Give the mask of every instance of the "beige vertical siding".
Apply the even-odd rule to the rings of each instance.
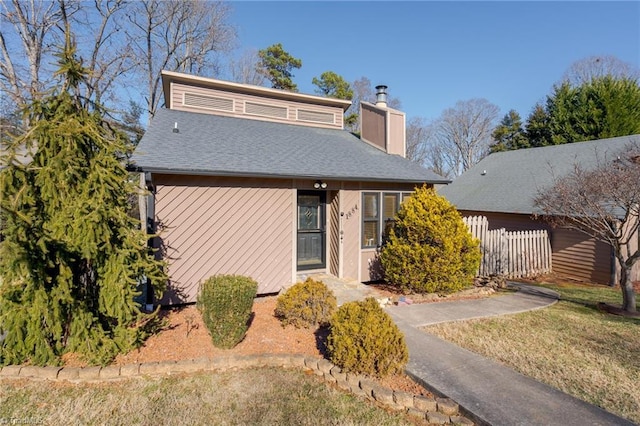
[[[379,259],[379,249],[362,249],[360,256],[360,281],[365,282],[381,280],[382,276],[382,271]]]
[[[406,132],[405,123],[405,114],[399,111],[389,111],[389,131],[387,149],[388,154],[395,154],[406,158],[405,130]]]
[[[362,139],[377,146],[381,149],[386,151],[386,113],[372,106],[361,103],[361,135]]]
[[[170,290],[162,301],[166,304],[192,302],[196,299],[199,283],[211,275],[224,273],[248,275],[259,282],[259,293],[278,292],[282,286],[290,284],[292,275],[293,239],[291,221],[295,207],[292,195],[291,182],[203,177],[171,176],[154,176],[157,191],[156,196],[156,216],[163,229],[161,236],[169,262]]]
[[[329,222],[329,227],[327,236],[329,247],[329,273],[335,276],[339,276],[340,248],[340,199],[338,191],[329,191],[327,198]]]
[[[361,194],[359,190],[342,190],[340,195],[341,205],[341,211],[345,214],[341,217],[342,223],[343,237],[342,258],[343,262],[342,269],[342,277],[350,279],[359,279],[360,232],[361,212],[360,203],[361,205]]]
[[[173,83],[171,87],[172,94],[171,109],[193,112],[277,122],[317,127],[343,129],[343,112],[342,108],[276,99],[216,89]],[[284,115],[269,115],[267,110],[276,108]],[[188,99],[199,99],[196,103],[189,104]],[[324,121],[325,117],[331,117],[330,121]],[[267,115],[261,114],[262,109]],[[316,118],[321,120],[316,122]]]

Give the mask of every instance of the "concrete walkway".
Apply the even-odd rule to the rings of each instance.
[[[512,369],[443,340],[418,328],[430,324],[517,313],[549,306],[557,301],[557,293],[538,288],[513,283],[520,290],[512,295],[498,296],[484,299],[389,307],[388,311],[405,335],[410,357],[406,371],[434,393],[451,398],[460,404],[464,414],[479,424],[502,425],[633,425],[633,423],[516,372]]]
[[[564,426],[581,425],[633,425],[633,423],[516,372],[510,368],[476,354],[419,329],[426,325],[511,314],[544,308],[556,302],[559,294],[547,289],[515,283],[508,284],[518,292],[481,299],[396,306],[386,308],[405,336],[409,352],[409,361],[405,371],[436,395],[453,399],[460,405],[462,413],[478,424],[501,425],[560,425]],[[312,276],[325,282],[336,294],[339,306],[348,301],[361,300],[368,296],[381,297],[377,290],[357,282],[348,282],[324,274]]]
[[[458,321],[518,313],[547,307],[558,300],[559,295],[553,290],[516,283],[510,283],[509,287],[518,291],[512,294],[500,295],[486,298],[456,301],[418,304],[406,306],[393,306],[386,308],[394,319],[401,320],[414,327],[421,327],[446,322]]]

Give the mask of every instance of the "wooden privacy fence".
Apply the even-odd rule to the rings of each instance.
[[[489,231],[488,219],[484,216],[470,216],[463,219],[473,236],[481,241],[482,258],[478,273],[483,276],[498,275],[510,278],[530,277],[551,272],[551,246],[547,230],[517,231],[508,232],[503,228]]]

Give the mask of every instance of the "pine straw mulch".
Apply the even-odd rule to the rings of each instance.
[[[326,329],[296,328],[292,326],[283,327],[274,314],[276,296],[256,298],[253,307],[253,317],[245,338],[233,349],[219,349],[214,346],[197,308],[191,305],[161,310],[160,314],[165,324],[159,332],[151,337],[139,348],[127,354],[117,356],[112,365],[121,365],[150,362],[174,361],[221,356],[271,354],[300,354],[321,357],[326,355],[324,344],[326,336]],[[426,389],[403,373],[376,380],[381,384],[390,389],[408,392],[417,395],[431,395]],[[64,366],[82,367],[86,365],[76,355],[68,354],[63,357]]]

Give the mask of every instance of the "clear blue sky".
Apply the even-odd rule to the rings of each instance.
[[[454,106],[457,101],[481,97],[500,106],[502,116],[510,109],[516,109],[525,119],[536,102],[543,100],[570,65],[577,60],[594,55],[611,55],[640,67],[640,2],[552,2],[548,1],[528,2],[434,2],[428,1],[392,2],[388,1],[324,2],[293,2],[232,2],[231,22],[238,27],[239,49],[261,49],[278,42],[292,55],[303,60],[303,67],[295,72],[294,80],[302,93],[315,93],[311,79],[328,70],[334,71],[350,82],[365,75],[375,84],[387,84],[390,95],[400,99],[408,117],[437,118],[444,109]]]

